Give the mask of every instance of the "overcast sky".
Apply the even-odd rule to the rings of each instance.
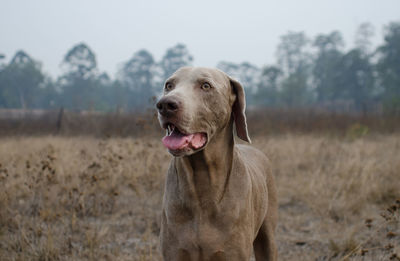
[[[138,50],[144,48],[151,52],[156,60],[160,60],[166,49],[178,43],[185,43],[194,58],[194,65],[215,67],[218,62],[223,60],[237,63],[247,61],[259,66],[275,62],[276,47],[279,42],[279,37],[289,31],[303,31],[312,38],[319,33],[328,33],[335,29],[343,33],[347,49],[353,45],[355,31],[360,23],[369,22],[376,27],[375,45],[382,43],[383,26],[392,21],[400,21],[400,0],[288,0],[270,1],[200,0],[194,1],[186,0],[160,1],[153,0],[131,1],[77,0],[62,1],[50,0],[0,0],[0,53],[6,54],[7,62],[17,50],[23,49],[34,58],[42,62],[44,71],[55,77],[60,74],[60,64],[66,52],[74,45],[80,42],[85,42],[96,53],[99,69],[113,75],[122,62],[127,60]]]

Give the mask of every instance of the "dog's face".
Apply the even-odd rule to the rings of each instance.
[[[245,117],[244,113],[245,105],[243,88],[238,82],[232,79],[220,70],[204,68],[183,67],[174,73],[171,77],[166,80],[164,87],[164,94],[157,104],[159,120],[162,128],[166,129],[167,134],[163,139],[163,143],[168,149],[171,154],[175,156],[182,156],[189,155],[204,149],[207,145],[212,140],[216,133],[226,127],[230,120],[233,112],[235,120],[238,136],[246,141],[250,141],[248,137]]]

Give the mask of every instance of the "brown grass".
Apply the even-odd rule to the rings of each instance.
[[[164,176],[170,158],[157,138],[114,138],[104,139],[84,137],[46,137],[13,137],[0,139],[0,260],[159,260],[158,247],[159,217]],[[266,153],[272,161],[278,187],[280,204],[277,237],[280,260],[390,260],[400,260],[400,230],[399,217],[400,202],[395,203],[400,196],[400,136],[396,134],[388,135],[358,135],[342,138],[320,135],[289,135],[259,136],[254,138],[254,145]]]
[[[111,137],[157,137],[161,134],[155,110],[150,109],[143,112],[120,113],[74,112],[66,111],[62,114],[58,111],[44,111],[41,115],[24,114],[20,117],[0,116],[0,137],[20,135],[41,136],[55,135],[70,136],[79,136],[83,135],[100,138]],[[260,136],[292,133],[303,134],[322,134],[322,135],[359,137],[370,133],[374,134],[378,133],[387,134],[400,133],[400,118],[389,114],[371,113],[367,114],[353,113],[337,113],[312,109],[277,109],[255,109],[246,111],[251,134]]]

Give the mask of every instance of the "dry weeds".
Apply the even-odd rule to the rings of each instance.
[[[157,137],[162,134],[157,118],[157,115],[153,109],[149,109],[145,111],[100,113],[100,112],[90,112],[54,111],[45,111],[38,115],[22,110],[20,117],[11,117],[12,114],[5,112],[9,117],[0,117],[0,137],[21,135],[22,136],[46,136],[51,135],[74,136],[84,135],[102,138],[111,136],[124,137]],[[284,133],[312,134],[327,134],[335,136],[355,135],[357,136],[370,133],[391,134],[400,132],[400,116],[371,112],[363,114],[357,113],[338,113],[309,108],[275,108],[264,108],[262,109],[251,109],[247,111],[247,118],[251,133],[259,135],[280,135]]]
[[[1,138],[0,145],[0,260],[159,260],[158,249],[159,215],[165,171],[170,158],[157,139],[121,138],[99,139],[85,137],[49,137]],[[277,231],[280,260],[400,260],[400,226],[399,222],[400,196],[400,135],[351,137],[343,139],[312,135],[283,135],[271,137],[254,137],[254,145],[264,151],[271,159],[277,181],[280,201],[280,219]]]

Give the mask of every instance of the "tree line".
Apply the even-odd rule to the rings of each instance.
[[[376,48],[372,48],[371,38],[374,34],[374,27],[368,23],[361,24],[356,32],[354,47],[346,51],[342,34],[338,31],[318,35],[312,38],[308,37],[304,32],[289,32],[281,37],[276,52],[277,59],[276,63],[258,67],[248,62],[238,64],[224,61],[218,63],[217,67],[240,80],[246,90],[249,107],[318,107],[331,110],[356,111],[380,111],[400,115],[400,22],[392,22],[385,27],[383,43]],[[45,109],[54,109],[62,107],[71,110],[124,111],[141,110],[149,107],[160,92],[165,79],[180,67],[192,65],[194,58],[184,44],[178,44],[168,49],[160,61],[156,61],[151,53],[144,49],[135,52],[131,58],[124,62],[112,80],[107,73],[99,71],[95,54],[86,43],[79,43],[71,48],[64,56],[62,63],[63,74],[54,80],[42,71],[41,64],[24,51],[18,51],[8,63],[3,62],[5,57],[0,54],[0,108]]]

